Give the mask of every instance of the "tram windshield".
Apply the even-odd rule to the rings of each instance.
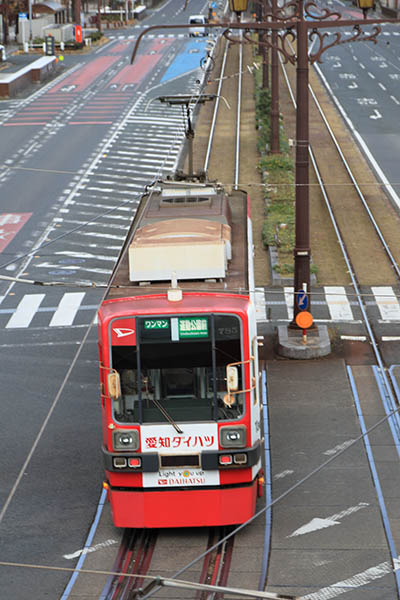
[[[121,397],[114,401],[114,416],[117,421],[127,423],[163,423],[168,417],[177,422],[193,422],[215,420],[232,420],[242,416],[244,408],[244,394],[240,392],[230,396],[231,406],[224,402],[227,394],[226,365],[242,361],[240,319],[231,315],[202,315],[198,316],[136,318],[137,346],[112,346],[112,367],[120,374],[121,388]],[[238,365],[239,390],[244,389],[242,367]]]

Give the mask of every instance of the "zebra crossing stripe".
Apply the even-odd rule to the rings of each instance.
[[[16,310],[6,325],[6,328],[21,328],[29,326],[33,318],[41,303],[45,297],[45,294],[28,294],[23,297]]]
[[[50,322],[50,327],[59,326],[67,326],[72,324],[79,309],[85,295],[84,291],[80,293],[65,293],[58,306]]]
[[[255,297],[256,319],[258,321],[267,321],[266,310],[265,293],[264,288],[255,288]]]
[[[284,287],[284,293],[287,310],[288,315],[288,319],[291,320],[293,319],[294,311],[294,287]]]
[[[350,321],[354,319],[351,307],[348,299],[346,295],[345,288],[341,286],[325,286],[325,295],[331,318],[335,321]]]
[[[398,299],[396,297],[394,290],[390,287],[380,286],[382,287],[373,287],[371,288],[375,298],[375,300],[383,320],[393,321],[396,320],[400,320],[400,307]]]

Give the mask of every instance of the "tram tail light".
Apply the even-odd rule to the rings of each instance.
[[[219,463],[222,465],[228,465],[232,464],[233,460],[233,459],[232,455],[220,455],[219,458]]]
[[[141,467],[141,458],[139,457],[133,457],[128,459],[128,466],[132,468],[137,468]]]

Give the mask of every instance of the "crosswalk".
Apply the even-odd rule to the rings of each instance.
[[[17,300],[16,296],[0,296],[0,329],[9,330],[33,327],[48,328],[88,325],[94,321],[100,298],[100,291],[56,292],[25,294]],[[361,313],[351,289],[338,286],[326,286],[312,291],[312,311],[315,321],[339,322],[358,322],[361,318]],[[261,322],[275,322],[290,321],[293,316],[293,288],[287,287],[282,289],[264,288],[257,288],[255,296],[257,320]],[[372,286],[365,291],[364,302],[371,318],[379,322],[400,323],[400,312],[399,291],[389,286]]]

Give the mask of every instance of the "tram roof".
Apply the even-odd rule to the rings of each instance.
[[[183,291],[200,292],[219,292],[247,294],[249,285],[247,224],[248,206],[247,192],[236,190],[228,194],[220,186],[206,185],[196,187],[172,185],[153,190],[143,196],[128,234],[119,259],[112,276],[112,283],[106,299],[110,299],[157,294],[165,292],[171,285],[171,281],[141,281],[135,282],[130,280],[129,249],[136,233],[152,224],[159,229],[162,222],[164,229],[167,221],[171,219],[171,228],[178,217],[187,222],[189,217],[193,219],[213,221],[231,229],[231,247],[232,257],[229,261],[225,276],[221,278],[178,280],[178,285]],[[200,244],[196,252],[202,252]]]

